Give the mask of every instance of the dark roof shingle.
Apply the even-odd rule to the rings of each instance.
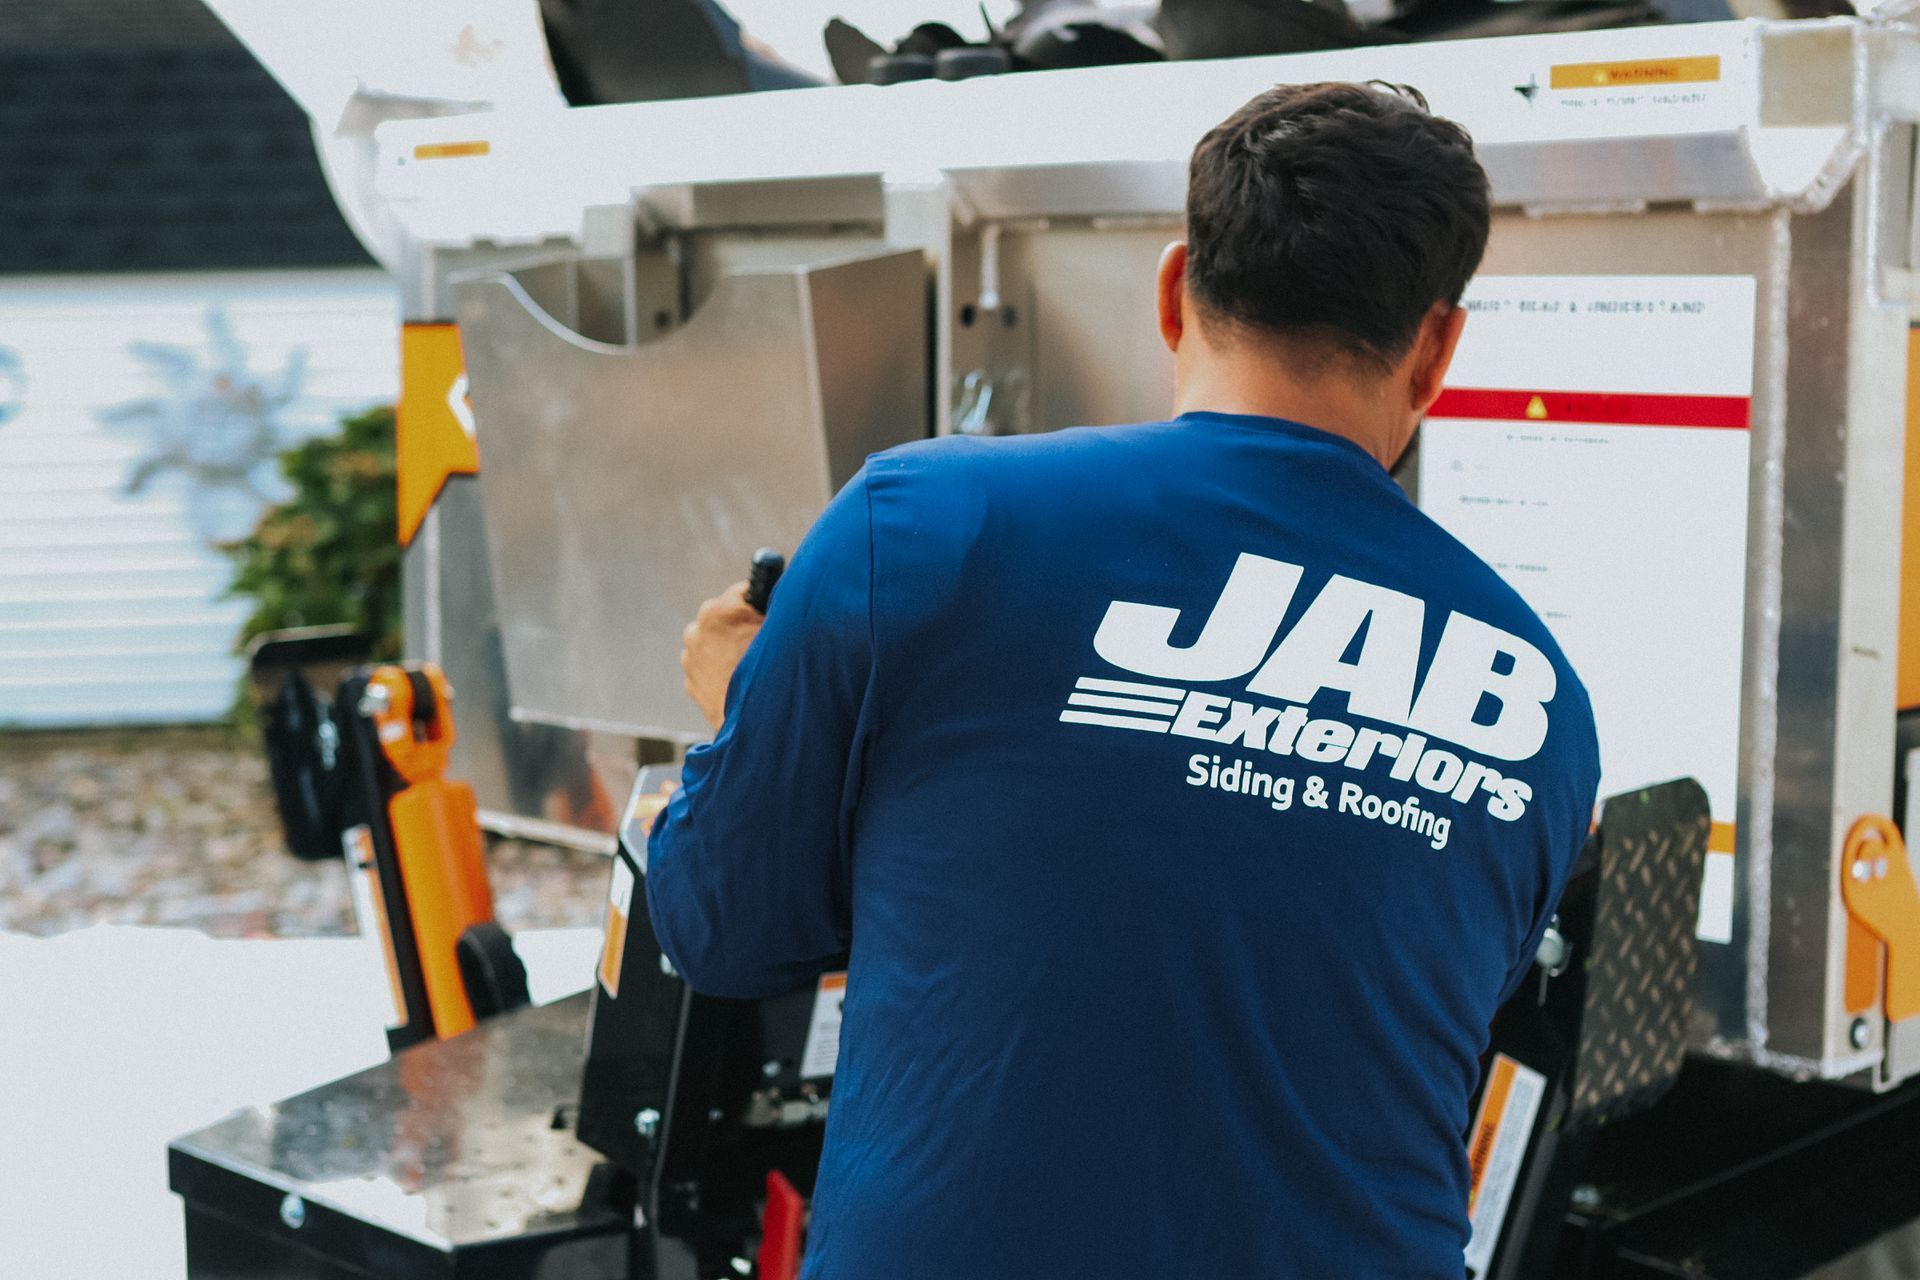
[[[366,263],[368,258],[339,214],[320,170],[305,115],[263,68],[196,0],[62,0],[37,5],[1,0],[0,37],[0,274],[333,266]]]
[[[60,49],[178,46],[231,46],[233,37],[201,0],[0,0],[0,51],[25,48]]]

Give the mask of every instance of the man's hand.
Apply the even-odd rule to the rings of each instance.
[[[726,691],[734,671],[764,621],[764,616],[744,602],[747,585],[743,580],[700,606],[694,621],[684,629],[681,659],[687,691],[716,733],[724,720]]]

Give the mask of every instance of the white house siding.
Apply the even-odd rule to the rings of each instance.
[[[0,278],[0,727],[197,722],[219,719],[230,706],[243,663],[232,650],[247,604],[224,597],[233,566],[208,543],[256,514],[260,503],[237,488],[209,487],[176,468],[163,471],[137,496],[124,492],[132,470],[156,445],[141,423],[103,421],[106,410],[168,391],[154,361],[134,354],[135,343],[166,343],[212,366],[208,315],[223,314],[245,352],[245,370],[271,384],[296,350],[304,351],[306,369],[298,394],[277,417],[285,444],[332,426],[342,412],[393,401],[397,391],[397,298],[389,280],[378,270],[351,270]]]

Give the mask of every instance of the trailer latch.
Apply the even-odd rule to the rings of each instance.
[[[1840,867],[1842,895],[1856,929],[1850,930],[1847,967],[1847,1005],[1855,1013],[1871,1005],[1874,988],[1880,989],[1887,1021],[1897,1024],[1920,1013],[1920,884],[1916,884],[1900,830],[1890,818],[1868,814],[1855,822],[1844,843]]]

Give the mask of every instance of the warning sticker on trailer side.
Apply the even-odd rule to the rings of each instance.
[[[1741,653],[1746,631],[1758,288],[1753,276],[1482,276],[1473,281],[1462,300],[1470,318],[1446,388],[1422,429],[1418,486],[1420,507],[1500,573],[1546,623],[1587,687],[1602,742],[1602,795],[1616,795],[1681,775],[1697,779],[1708,793],[1715,829],[1709,852],[1733,854],[1743,708]],[[1698,936],[1723,945],[1732,937],[1733,863],[1713,856],[1708,861]]]
[[[846,975],[843,971],[824,975],[819,979],[800,1067],[801,1078],[831,1077],[837,1065]]]
[[[614,858],[604,930],[603,947],[598,972],[600,983],[610,997],[618,997],[619,979],[624,956],[624,946],[636,882],[634,872],[623,857],[617,854]]]
[[[1545,1093],[1545,1076],[1501,1053],[1493,1060],[1481,1105],[1470,1132],[1468,1147],[1470,1167],[1469,1216],[1472,1233],[1464,1255],[1470,1278],[1486,1274],[1517,1184],[1526,1148]]]
[[[1717,55],[1553,65],[1550,71],[1550,87],[1554,90],[1601,89],[1625,89],[1663,85],[1718,82],[1721,78],[1721,60]]]
[[[353,903],[360,934],[368,940],[377,958],[375,962],[385,976],[391,1003],[390,1029],[398,1029],[407,1024],[407,1008],[391,929],[389,924],[370,827],[361,823],[342,832],[342,845],[349,872]]]

